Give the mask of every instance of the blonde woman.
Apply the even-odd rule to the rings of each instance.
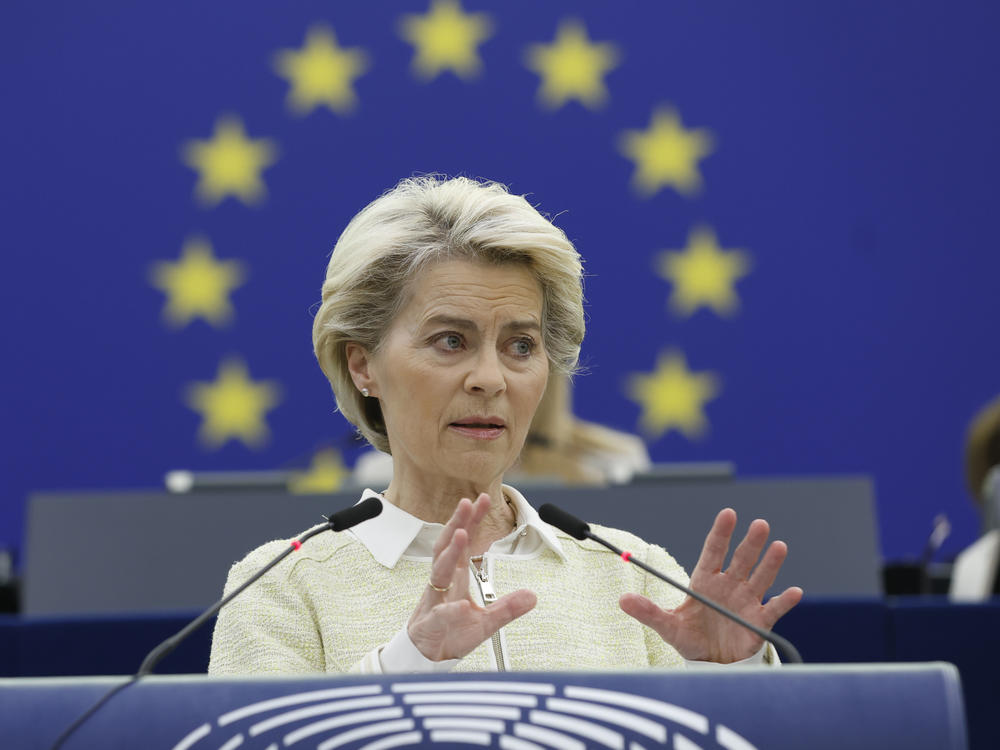
[[[426,177],[405,180],[360,211],[343,232],[330,259],[313,330],[314,350],[343,414],[376,449],[392,455],[393,475],[387,487],[362,493],[383,499],[383,513],[346,533],[319,535],[221,612],[214,635],[210,672],[400,672],[599,669],[679,667],[690,661],[735,662],[767,658],[761,640],[588,541],[577,541],[541,521],[530,502],[503,477],[516,462],[550,377],[567,377],[574,371],[584,331],[581,258],[563,233],[522,198],[495,183]],[[692,587],[767,629],[801,599],[798,587],[762,602],[787,553],[783,542],[766,545],[767,523],[754,520],[726,570],[721,569],[737,519],[728,508],[718,514],[690,580]],[[688,578],[666,551],[622,531],[600,528],[597,532],[682,581]],[[257,549],[232,569],[226,589],[234,588],[287,544],[275,542]]]

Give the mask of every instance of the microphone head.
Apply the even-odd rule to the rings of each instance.
[[[362,502],[333,514],[328,519],[330,528],[336,532],[342,531],[352,527],[362,522],[378,516],[382,511],[382,503],[378,498],[370,497]]]
[[[539,509],[539,517],[545,522],[565,532],[576,539],[587,539],[591,530],[588,524],[557,507],[551,504],[544,504]]]

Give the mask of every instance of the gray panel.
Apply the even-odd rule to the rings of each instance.
[[[633,531],[644,539],[664,546],[690,573],[696,563],[706,534],[719,510],[727,506],[735,509],[739,518],[735,538],[738,542],[753,519],[762,517],[770,522],[771,538],[786,541],[790,552],[771,592],[776,593],[794,584],[803,587],[807,595],[881,596],[881,556],[878,548],[872,482],[865,478],[842,479],[778,479],[676,482],[659,485],[641,484],[615,490],[556,491],[540,488],[530,495],[535,507],[549,501],[588,521]]]
[[[204,608],[220,597],[229,567],[253,548],[271,539],[291,537],[322,520],[321,516],[357,502],[355,493],[338,497],[214,493],[174,495],[158,492],[64,494],[41,494],[30,497],[23,610],[26,614],[99,613],[190,610]]]
[[[34,495],[29,502],[24,608],[26,614],[101,613],[190,610],[206,607],[219,597],[229,566],[259,544],[274,538],[289,538],[321,520],[321,516],[355,503],[359,493],[353,491],[330,496],[294,496],[277,493],[198,493],[174,496],[161,492],[123,492]],[[879,565],[871,480],[860,478],[845,479],[669,480],[606,489],[524,488],[534,506],[550,501],[589,521],[631,530],[648,540],[665,546],[689,571],[696,561],[704,537],[718,509],[730,505],[740,514],[739,535],[754,516],[769,519],[773,537],[789,542],[789,558],[774,588],[800,584],[809,595],[880,595]]]

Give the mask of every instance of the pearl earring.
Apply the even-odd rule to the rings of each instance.
[[[362,395],[366,398],[370,396],[370,392],[368,388],[362,388],[361,391]]]

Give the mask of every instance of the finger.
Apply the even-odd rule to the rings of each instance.
[[[470,563],[468,552],[469,537],[467,533],[465,536],[465,543],[462,548],[461,553],[457,556],[452,574],[452,589],[451,593],[454,598],[470,598]]]
[[[677,626],[676,619],[673,613],[663,609],[646,597],[638,594],[628,593],[619,598],[619,606],[624,612],[637,620],[644,625],[653,629],[668,643],[673,642],[677,633]]]
[[[789,611],[800,602],[803,596],[803,590],[798,587],[790,587],[779,595],[771,598],[763,607],[763,612],[765,627],[768,629],[772,628],[775,623]]]
[[[765,520],[757,519],[751,523],[745,536],[735,550],[727,572],[739,581],[747,580],[751,571],[758,561],[766,543],[770,528]]]
[[[719,512],[705,540],[701,554],[695,568],[702,569],[712,572],[717,572],[721,570],[728,550],[732,534],[736,524],[736,512],[729,507]]]
[[[486,625],[491,635],[511,622],[534,608],[537,602],[537,597],[531,590],[521,589],[504,596],[488,606],[485,611]]]
[[[429,585],[428,588],[435,593],[444,596],[454,590],[457,562],[464,559],[468,543],[468,536],[465,530],[460,528],[455,530],[450,544],[435,557],[431,567],[431,572],[428,583],[441,588],[452,587],[448,592],[438,591]]]
[[[435,557],[449,544],[456,529],[466,527],[473,512],[473,504],[468,499],[464,498],[459,501],[455,510],[439,536],[434,546],[433,553]]]
[[[491,497],[486,493],[481,493],[476,499],[472,506],[473,512],[467,527],[471,535],[473,530],[479,525],[489,512],[491,505]]]
[[[749,579],[749,584],[752,590],[758,598],[762,598],[773,585],[782,566],[787,556],[787,545],[781,541],[775,541],[768,548],[763,558]]]
[[[453,517],[456,523],[453,530],[459,528],[465,529],[471,539],[479,524],[489,511],[490,503],[489,494],[481,493],[474,501],[464,498],[459,502],[459,507]]]

